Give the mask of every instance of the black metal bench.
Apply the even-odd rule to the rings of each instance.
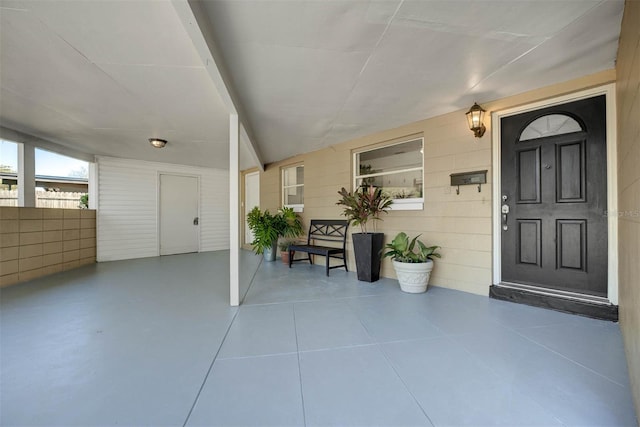
[[[326,260],[325,268],[327,277],[330,269],[343,267],[348,271],[346,260],[346,241],[348,224],[348,220],[311,220],[308,235],[307,244],[298,244],[290,245],[289,250],[289,269],[294,262],[307,260],[303,258],[294,260],[293,255],[294,252],[303,252],[307,253],[309,262],[313,265],[312,255],[320,255],[325,256]],[[338,265],[330,266],[330,258],[342,259],[344,264]],[[327,244],[323,245],[312,244],[316,242],[322,242]]]

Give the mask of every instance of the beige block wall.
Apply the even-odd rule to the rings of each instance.
[[[5,207],[0,207],[0,287],[6,286],[96,262],[96,210],[62,209]]]
[[[618,151],[619,243],[619,300],[620,324],[623,335],[636,411],[640,415],[640,262],[640,187],[640,2],[627,0],[623,19],[616,66],[617,74]]]
[[[352,151],[390,141],[406,139],[416,135],[424,137],[424,209],[420,211],[391,211],[378,225],[378,230],[384,232],[388,241],[402,230],[412,235],[422,234],[421,239],[427,243],[441,246],[442,259],[437,260],[430,284],[486,295],[492,282],[492,223],[491,216],[492,196],[491,181],[492,167],[491,112],[519,106],[605,84],[615,81],[615,70],[607,70],[600,73],[488,103],[482,105],[487,111],[485,123],[487,130],[483,138],[477,139],[468,128],[464,110],[424,120],[341,143],[328,148],[294,157],[268,166],[261,176],[261,207],[275,211],[281,204],[281,167],[303,162],[305,167],[305,207],[302,215],[305,222],[312,218],[339,219],[341,210],[335,203],[338,199],[337,191],[342,187],[352,188]],[[488,169],[488,182],[479,194],[476,186],[460,187],[460,196],[450,185],[450,173]],[[381,276],[396,278],[390,260],[383,261]],[[348,243],[348,256],[350,268],[355,269],[350,237]]]

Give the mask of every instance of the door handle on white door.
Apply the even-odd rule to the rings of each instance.
[[[193,220],[193,225],[199,225],[199,218],[197,217],[196,216]]]

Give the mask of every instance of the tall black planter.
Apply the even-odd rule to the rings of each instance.
[[[354,233],[352,236],[354,248],[358,280],[369,282],[374,282],[379,280],[380,267],[381,263],[381,253],[384,243],[384,233]]]

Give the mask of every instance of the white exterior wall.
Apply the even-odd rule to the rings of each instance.
[[[198,176],[200,180],[200,251],[229,249],[229,199],[228,195],[229,181],[228,172],[224,170],[194,167],[180,165],[98,156],[97,161],[98,176],[97,231],[97,262],[157,256],[159,251],[158,200],[159,173],[167,173],[181,175]]]

